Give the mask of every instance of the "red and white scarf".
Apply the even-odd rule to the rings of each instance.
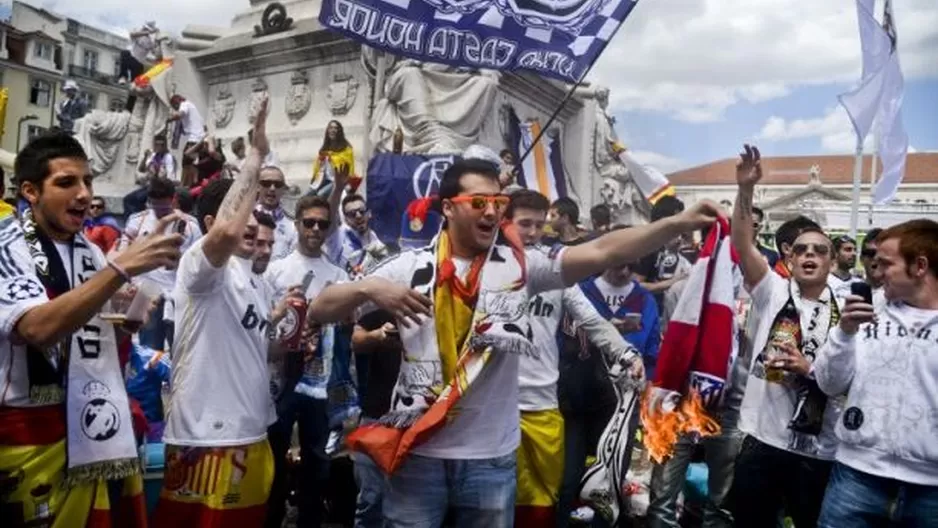
[[[690,273],[676,309],[668,325],[660,351],[655,379],[646,392],[642,413],[645,444],[652,458],[659,463],[672,454],[674,445],[681,434],[690,433],[706,436],[719,433],[720,427],[707,413],[704,407],[711,407],[720,401],[727,383],[736,339],[735,304],[733,269],[738,259],[730,242],[729,222],[721,218],[714,224]]]

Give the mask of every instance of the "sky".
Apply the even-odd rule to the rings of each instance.
[[[594,67],[588,79],[611,89],[609,112],[616,118],[616,129],[625,145],[640,159],[667,173],[736,155],[742,143],[756,143],[765,155],[853,154],[855,139],[845,112],[838,106],[837,95],[850,89],[860,78],[861,56],[854,0],[640,0]],[[913,151],[938,151],[938,29],[938,0],[901,0],[893,2],[902,67],[906,79],[903,117]],[[248,0],[135,0],[96,0],[87,3],[70,0],[28,0],[32,3],[103,28],[126,28],[154,19],[163,29],[178,32],[187,24],[221,25],[249,6]],[[881,17],[883,0],[877,0],[877,14]]]

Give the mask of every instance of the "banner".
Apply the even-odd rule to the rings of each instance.
[[[323,0],[319,18],[321,24],[365,45],[417,60],[439,63],[465,68],[515,71],[523,70],[574,83],[598,56],[614,33],[630,13],[639,0]]]
[[[534,140],[541,131],[541,126],[538,120],[529,120],[520,125],[521,134],[518,151],[523,155],[526,150],[531,149],[527,157],[522,161],[518,177],[518,184],[530,190],[538,191],[549,199],[551,203],[562,197],[568,196],[561,155],[560,135],[556,134],[545,133],[537,143],[531,148]]]
[[[400,233],[401,218],[410,202],[415,199],[437,194],[442,176],[446,169],[459,158],[453,155],[401,155],[390,153],[378,153],[373,156],[369,163],[366,180],[368,207],[372,214],[371,227],[384,243],[396,244]]]

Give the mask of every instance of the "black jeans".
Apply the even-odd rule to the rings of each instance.
[[[564,468],[562,482],[558,500],[557,519],[557,527],[564,527],[568,525],[573,507],[577,500],[581,481],[586,469],[585,465],[587,457],[595,454],[599,439],[610,420],[615,410],[614,406],[602,408],[590,413],[576,412],[564,413]],[[630,424],[630,430],[634,431],[632,424]],[[637,418],[639,413],[634,413]],[[597,514],[596,519],[601,519]]]
[[[811,458],[773,447],[747,436],[736,461],[735,474],[731,497],[735,526],[751,528],[774,528],[778,526],[779,513],[783,508],[792,519],[796,527],[816,527],[833,462]]]

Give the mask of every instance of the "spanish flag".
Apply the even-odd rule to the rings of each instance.
[[[173,64],[173,59],[163,59],[144,73],[140,75],[133,80],[133,84],[138,88],[142,89],[148,87],[153,79],[171,68]]]
[[[110,483],[102,479],[68,488],[64,484],[66,469],[66,425],[64,403],[46,406],[26,408],[0,407],[0,517],[5,527],[48,526],[52,528],[92,528],[147,527],[146,508],[143,495],[143,482],[140,474]],[[111,504],[111,498],[120,496],[118,504]]]

